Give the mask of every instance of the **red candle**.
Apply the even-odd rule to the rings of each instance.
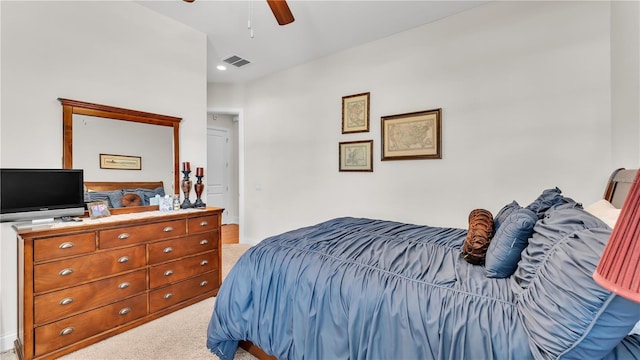
[[[201,167],[197,167],[196,170],[196,176],[204,176],[203,173],[203,168]]]
[[[182,163],[183,171],[190,171],[190,162],[184,162]]]

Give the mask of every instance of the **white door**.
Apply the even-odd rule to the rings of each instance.
[[[223,213],[222,224],[227,223],[226,218],[228,217],[229,199],[229,159],[230,155],[229,130],[220,128],[207,128],[207,175],[206,180],[207,206],[220,207],[225,209]]]

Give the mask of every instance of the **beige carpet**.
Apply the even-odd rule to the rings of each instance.
[[[204,359],[219,359],[206,348],[206,331],[216,298],[210,298],[160,318],[77,351],[61,357],[60,360],[108,360],[163,359],[167,360],[188,359],[193,360]],[[223,244],[222,249],[222,270],[224,278],[239,257],[250,246],[242,244]],[[234,359],[246,360],[257,359],[240,348]],[[9,360],[17,358],[14,353],[4,353],[0,359]]]

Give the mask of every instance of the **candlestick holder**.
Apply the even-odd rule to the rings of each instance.
[[[195,185],[195,190],[197,198],[193,206],[196,208],[202,208],[206,207],[206,204],[202,201],[201,196],[203,192],[204,186],[202,182],[203,175],[196,175],[197,181]]]
[[[189,199],[189,195],[192,187],[192,183],[190,179],[189,180],[189,175],[191,171],[187,170],[183,170],[184,177],[181,182],[181,188],[184,194],[184,199],[180,207],[183,209],[192,208],[193,206]]]

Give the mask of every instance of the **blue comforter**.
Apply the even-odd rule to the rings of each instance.
[[[487,277],[482,266],[474,266],[461,259],[460,252],[467,230],[413,225],[379,220],[352,218],[338,218],[316,225],[288,232],[265,240],[248,250],[239,260],[222,284],[208,330],[207,348],[223,359],[233,359],[239,340],[250,340],[266,352],[282,359],[521,359],[550,358],[549,352],[532,350],[531,333],[522,314],[521,291],[515,291],[512,278],[496,279]],[[625,358],[636,352],[640,354],[640,343],[636,337],[627,337],[608,357]],[[640,310],[631,315],[640,319]]]

